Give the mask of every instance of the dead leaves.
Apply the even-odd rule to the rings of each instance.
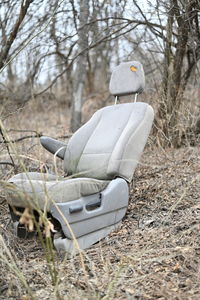
[[[25,208],[24,211],[21,216],[19,220],[19,223],[23,225],[25,225],[26,229],[30,232],[32,232],[34,229],[34,217],[32,212],[29,208]]]
[[[23,225],[24,225],[28,232],[33,232],[36,226],[35,225],[37,221],[33,212],[30,208],[25,208],[23,212],[24,213],[21,213],[17,212],[17,215],[21,214],[20,215],[19,223]],[[54,229],[54,225],[47,217],[42,214],[43,215],[40,215],[38,223],[39,227],[42,231],[46,238],[51,237],[51,233],[55,233],[57,231]]]
[[[54,226],[52,222],[48,219],[44,218],[41,216],[39,219],[39,223],[40,227],[43,227],[43,234],[48,238],[52,237],[51,236],[51,233],[55,233],[57,231],[54,228]]]

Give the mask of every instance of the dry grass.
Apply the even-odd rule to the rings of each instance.
[[[127,299],[138,300],[149,299],[200,300],[200,294],[200,199],[200,148],[188,146],[177,150],[157,148],[153,146],[154,140],[151,138],[145,151],[141,162],[136,171],[131,189],[130,202],[127,214],[118,231],[111,234],[105,239],[84,252],[85,273],[81,264],[80,257],[68,258],[55,253],[56,268],[58,272],[59,282],[57,286],[53,286],[45,257],[44,251],[37,237],[30,240],[19,240],[13,234],[8,210],[3,193],[0,198],[0,231],[16,265],[19,271],[24,277],[35,299],[61,299],[65,300],[72,299]],[[68,131],[68,112],[62,107],[52,101],[48,103],[33,102],[26,105],[24,109],[10,116],[3,124],[8,128],[34,130],[55,137],[65,135]],[[53,157],[42,149],[37,138],[31,138],[16,144],[17,150],[29,170],[38,170],[48,168],[53,169]],[[0,299],[19,299],[24,300],[31,299],[18,275],[5,262],[0,262],[1,267],[0,286]],[[14,173],[11,166],[0,165],[0,179],[7,179]],[[0,145],[1,161],[10,159],[4,146]],[[13,131],[8,134],[14,139],[27,134],[23,132],[18,133]],[[5,248],[0,243],[0,251],[5,252]],[[20,171],[19,167],[16,172]]]

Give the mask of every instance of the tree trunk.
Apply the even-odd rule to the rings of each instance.
[[[85,24],[88,22],[89,12],[89,5],[88,0],[81,0],[80,3],[79,27],[78,32],[78,50],[80,54],[77,60],[74,79],[73,90],[72,110],[71,121],[71,131],[74,132],[80,127],[81,123],[81,112],[83,101],[83,95],[86,77],[87,76],[87,72],[86,67],[87,69],[88,35],[88,28]]]
[[[184,58],[186,54],[189,35],[189,28],[188,20],[191,15],[192,7],[187,3],[185,9],[187,13],[182,14],[177,0],[170,0],[170,8],[168,12],[168,16],[167,31],[165,48],[164,57],[164,67],[162,93],[162,100],[159,108],[158,115],[162,122],[162,130],[172,145],[177,146],[177,137],[176,133],[178,121],[178,112],[180,107],[181,101],[183,94],[183,90],[181,86],[182,82],[183,64]],[[172,43],[174,42],[172,39],[172,32],[173,24],[176,19],[177,25],[177,30],[176,45],[173,54],[172,47]]]

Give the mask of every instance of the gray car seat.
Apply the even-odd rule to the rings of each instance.
[[[11,185],[8,200],[11,210],[11,215],[15,225],[16,233],[20,236],[27,232],[19,223],[19,218],[16,214],[16,210],[22,211],[28,207],[36,211],[39,210],[46,211],[51,218],[58,225],[56,228],[58,232],[54,235],[54,244],[57,250],[72,252],[76,250],[77,246],[81,249],[85,249],[101,239],[117,227],[127,211],[129,195],[129,185],[147,140],[153,122],[154,114],[152,107],[145,103],[136,102],[107,106],[97,111],[88,122],[73,134],[68,144],[46,137],[41,137],[41,144],[49,151],[64,160],[64,169],[66,176],[62,177],[46,173],[37,173],[31,172],[14,175],[9,181]],[[145,80],[142,66],[138,61],[122,63],[113,70],[110,83],[110,93],[117,97],[140,93],[144,87]]]

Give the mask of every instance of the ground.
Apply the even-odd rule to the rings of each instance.
[[[0,242],[0,264],[1,268],[0,285],[0,299],[19,299],[23,300],[34,299],[52,300],[57,299],[92,299],[123,299],[142,300],[146,299],[175,300],[200,300],[200,294],[200,189],[200,147],[187,146],[177,149],[159,147],[154,145],[154,137],[150,136],[148,143],[134,176],[133,182],[130,186],[130,199],[127,213],[119,229],[81,254],[71,258],[54,252],[55,266],[51,276],[44,250],[37,237],[27,240],[21,240],[14,236],[5,197],[2,190],[0,198],[0,232],[3,238]],[[65,140],[66,133],[69,132],[64,109],[58,107],[53,102],[48,108],[45,104],[29,104],[23,109],[8,117],[4,122],[6,129],[21,129],[32,130],[56,137],[60,136]],[[40,148],[38,138],[30,138],[16,143],[17,152],[28,168],[33,170],[52,168],[52,157]],[[1,165],[0,179],[6,180],[14,173],[13,167],[8,165]],[[30,134],[26,132],[8,131],[10,138],[15,139]],[[2,161],[8,161],[9,157],[5,146],[0,145]],[[16,155],[11,148],[11,154],[16,162]],[[15,172],[19,172],[21,167],[17,166]],[[27,284],[27,288],[23,287]]]

